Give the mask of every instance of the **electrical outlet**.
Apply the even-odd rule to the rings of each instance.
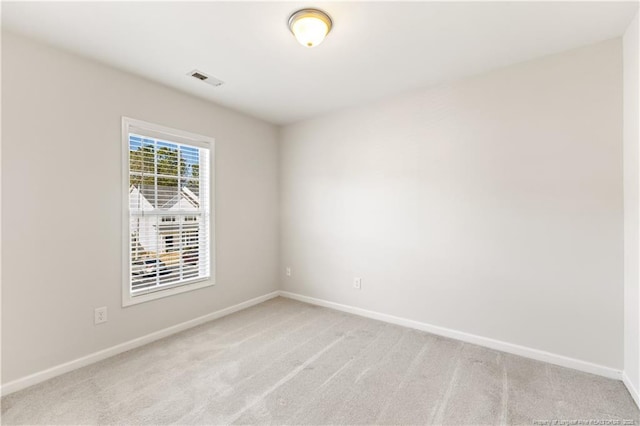
[[[291,269],[290,267],[286,267],[286,276],[291,276]]]
[[[99,307],[101,308],[96,308],[94,311],[94,324],[98,324],[103,323],[107,321],[107,307]]]
[[[362,286],[362,278],[358,277],[355,277],[353,281],[353,287],[356,289],[360,290]]]

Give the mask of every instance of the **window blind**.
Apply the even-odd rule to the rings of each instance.
[[[209,183],[209,148],[171,140],[170,135],[165,139],[160,136],[130,132],[128,136],[129,156],[129,255],[130,262],[129,275],[131,296],[137,296],[210,278]]]

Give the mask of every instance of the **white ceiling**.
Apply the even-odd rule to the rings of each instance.
[[[84,2],[2,3],[2,24],[5,28],[100,61],[275,123],[289,123],[337,109],[364,103],[394,94],[620,36],[638,8],[637,2],[492,2],[304,2]],[[302,7],[318,7],[331,14],[335,27],[322,45],[312,49],[301,47],[289,32],[286,22],[291,13]],[[226,83],[217,89],[184,74],[195,68],[216,76]]]

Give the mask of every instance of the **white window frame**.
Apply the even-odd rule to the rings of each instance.
[[[122,306],[126,307],[215,285],[215,219],[214,214],[215,210],[214,183],[215,170],[214,153],[215,142],[214,138],[122,116],[122,267],[123,271],[122,278]],[[202,277],[185,284],[138,295],[133,295],[131,291],[130,271],[131,263],[129,218],[129,133],[142,133],[146,136],[207,148],[209,152],[209,233],[210,273],[208,277]]]

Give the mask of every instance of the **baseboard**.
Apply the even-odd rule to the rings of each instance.
[[[523,346],[463,332],[408,319],[324,300],[285,291],[279,291],[280,296],[357,315],[385,322],[403,326],[462,341],[544,362],[622,381],[622,371],[585,361]]]
[[[630,379],[626,373],[627,372],[623,372],[622,375],[622,380],[632,397],[638,407],[639,409],[640,407],[640,394],[638,390],[632,384]]]
[[[4,396],[63,374],[144,345],[179,332],[239,311],[273,298],[278,297],[279,292],[275,291],[217,311],[143,336],[108,348],[88,355],[15,380],[2,385],[0,389],[0,394]]]
[[[179,332],[222,317],[258,304],[270,299],[280,296],[369,318],[407,327],[517,355],[614,379],[623,381],[636,403],[640,406],[640,401],[638,390],[634,388],[626,374],[616,369],[568,357],[518,345],[404,318],[394,316],[285,291],[276,291],[164,329],[163,329],[123,343],[15,380],[0,386],[0,394],[4,396],[66,373],[163,338]]]

